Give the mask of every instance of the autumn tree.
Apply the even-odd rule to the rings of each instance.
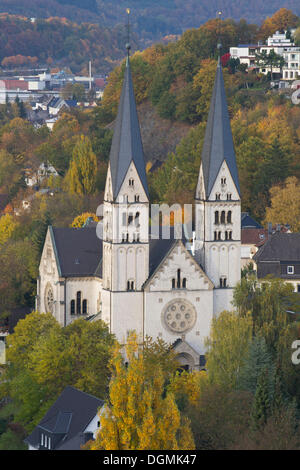
[[[97,160],[92,148],[90,140],[87,136],[81,135],[74,148],[69,170],[66,177],[70,193],[75,193],[83,195],[92,194],[95,190],[97,167]]]
[[[99,220],[97,216],[93,213],[89,212],[85,212],[75,217],[75,218],[71,224],[71,227],[78,228],[79,228],[83,227],[88,219],[90,219],[97,222]]]
[[[292,11],[285,8],[281,8],[270,17],[265,20],[262,25],[259,32],[259,38],[264,40],[268,37],[273,35],[277,31],[285,31],[289,29],[289,28],[293,28],[297,26],[299,20],[297,16]]]
[[[289,177],[282,184],[273,186],[270,190],[270,196],[271,206],[266,208],[266,213],[264,222],[265,224],[270,222],[274,224],[278,223],[285,224],[289,224],[293,232],[300,232],[300,181],[295,177]]]
[[[110,334],[106,325],[100,320],[92,323],[82,319],[76,320],[66,327],[60,326],[52,315],[33,312],[18,322],[14,332],[8,339],[7,358],[9,366],[5,374],[5,381],[1,384],[0,397],[12,399],[14,420],[20,422],[29,432],[33,428],[67,385],[71,385],[83,391],[105,399],[110,372],[108,367],[112,349],[115,343],[114,336]]]
[[[157,366],[148,372],[142,351],[138,351],[135,333],[128,338],[126,353],[128,365],[126,366],[119,350],[115,351],[111,364],[112,370],[112,376],[109,389],[109,399],[100,415],[101,426],[97,434],[96,441],[90,445],[92,450],[102,449],[107,450],[145,450],[149,449],[158,450],[193,449],[194,445],[188,421],[182,419],[171,392],[164,393],[164,375],[161,367]]]

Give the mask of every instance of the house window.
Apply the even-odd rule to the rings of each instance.
[[[228,211],[227,216],[227,223],[232,223],[232,211]]]
[[[232,198],[232,194],[231,193],[227,193],[227,200],[231,200]]]
[[[85,298],[82,303],[82,312],[83,314],[87,314],[87,301]]]
[[[172,288],[175,289],[176,285],[176,281],[174,277],[172,280]]]
[[[131,178],[129,180],[129,186],[134,187],[134,180],[135,179]]]
[[[135,195],[134,198],[135,202],[139,202],[140,198],[140,196],[139,195]]]
[[[78,291],[76,297],[76,312],[77,314],[81,314],[81,291]]]
[[[220,230],[218,233],[218,240],[222,240],[221,235],[222,232]]]
[[[218,232],[214,231],[214,239],[216,242],[217,238],[217,233]]]
[[[73,315],[75,314],[75,300],[71,300],[70,305],[70,314]]]
[[[225,224],[225,211],[222,211],[221,214],[221,224]]]
[[[294,266],[288,266],[287,269],[287,274],[291,274],[290,275],[294,274]]]
[[[231,240],[232,240],[232,231],[229,231],[228,234],[228,239]]]
[[[134,289],[134,281],[132,280],[128,280],[127,285],[127,291],[133,291]]]
[[[226,178],[221,178],[221,185],[225,185],[226,183]]]
[[[216,200],[220,200],[220,193],[216,193]]]
[[[182,285],[183,288],[186,288],[186,278],[183,278]]]
[[[227,286],[227,278],[224,276],[223,275],[220,279],[220,288],[226,288]]]
[[[215,224],[219,224],[219,211],[215,211]]]

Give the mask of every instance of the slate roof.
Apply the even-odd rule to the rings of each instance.
[[[56,443],[51,450],[61,450],[65,449],[76,450],[80,450],[80,445],[85,442],[82,434],[91,421],[96,415],[99,408],[103,406],[104,401],[70,386],[67,386],[36,427],[32,432],[24,441],[34,447],[40,448],[40,436],[43,431],[47,436],[52,438],[51,441]]]
[[[126,62],[124,81],[119,105],[117,118],[115,123],[112,143],[110,153],[110,164],[112,183],[113,197],[116,198],[118,194],[132,160],[135,165],[146,194],[149,197],[145,166],[145,161],[135,100],[129,58]]]
[[[81,277],[94,276],[102,278],[102,240],[97,237],[95,224],[92,223],[86,227],[80,228],[62,228],[50,227],[50,231],[55,249],[57,258],[57,263],[60,269],[60,276],[65,277]],[[158,239],[150,239],[149,246],[149,278],[177,241],[174,237],[174,232],[172,228],[170,230],[170,239],[164,239],[161,237]]]
[[[263,228],[260,224],[253,219],[247,212],[242,212],[241,215],[241,228]]]
[[[57,263],[60,268],[60,275],[63,277],[96,276],[102,278],[102,241],[97,236],[95,226],[88,226],[83,228],[62,228],[50,227],[50,231],[57,256]]]
[[[207,198],[210,194],[224,159],[225,160],[237,189],[240,195],[240,190],[236,160],[228,110],[223,77],[222,66],[219,58],[216,74],[214,86],[208,118],[202,152],[202,161],[204,181],[206,196]]]
[[[257,262],[264,261],[282,261],[280,262],[289,261],[300,261],[300,233],[291,233],[277,232],[271,236],[267,242],[262,246],[254,256],[254,260]]]

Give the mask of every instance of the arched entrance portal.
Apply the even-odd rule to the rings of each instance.
[[[195,364],[193,357],[190,354],[186,353],[181,353],[176,356],[176,359],[180,365],[180,369],[188,371],[190,371],[194,370]]]

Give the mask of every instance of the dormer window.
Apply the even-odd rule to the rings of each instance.
[[[287,274],[292,275],[294,274],[294,266],[288,266],[287,269]]]
[[[129,180],[129,185],[130,187],[134,187],[134,180],[135,179],[131,178]]]

